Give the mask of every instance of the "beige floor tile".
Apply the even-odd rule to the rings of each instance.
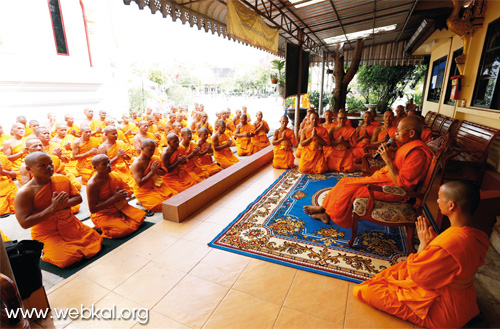
[[[252,259],[250,263],[235,283],[233,289],[271,302],[277,304],[282,305],[293,281],[297,270],[292,268],[255,259]]]
[[[224,207],[220,208],[205,219],[205,222],[209,222],[212,223],[226,226],[228,225],[240,214],[241,210]]]
[[[414,328],[414,324],[400,319],[377,309],[358,300],[352,293],[353,288],[356,284],[351,283],[349,289],[346,313],[345,328],[364,328],[368,327],[373,328]]]
[[[213,207],[210,205],[208,205],[200,209],[196,212],[189,216],[186,220],[191,221],[189,220],[193,220],[195,221],[200,220],[204,221],[207,217],[211,216],[212,214],[218,210],[218,208],[217,207]]]
[[[188,275],[183,279],[152,309],[161,314],[192,328],[201,328],[228,291],[228,288],[222,286],[193,276]]]
[[[207,222],[203,222],[193,230],[184,236],[183,239],[191,241],[198,243],[205,244],[205,245],[212,241],[225,227],[225,225],[218,224]]]
[[[108,290],[84,277],[77,277],[72,280],[63,286],[49,294],[48,297],[49,303],[52,309],[51,315],[53,316],[53,323],[55,327],[60,328],[72,321],[71,319],[58,319],[54,310],[55,308],[58,310],[65,310],[69,308],[75,308],[80,309],[81,305],[89,307],[93,304],[95,304],[111,291]]]
[[[148,259],[131,254],[123,250],[117,252],[113,252],[113,257],[109,257],[106,261],[101,262],[84,273],[82,275],[91,280],[111,290],[117,287],[118,285],[126,280],[150,261]]]
[[[169,268],[175,269],[187,273],[195,266],[207,255],[210,250],[208,246],[193,242],[181,239],[168,248],[168,249],[153,260],[155,262],[163,265]]]
[[[175,329],[188,329],[190,328],[180,323],[173,320],[158,313],[150,310],[149,315],[149,322],[142,324],[138,323],[132,328],[137,329]]]
[[[82,271],[78,271],[78,272],[65,279],[53,286],[48,289],[46,289],[46,293],[49,294],[65,285],[74,279],[78,277],[81,272]]]
[[[293,282],[284,304],[285,307],[311,315],[333,323],[338,326],[343,326],[345,313],[349,283],[345,281],[309,272],[299,270]]]
[[[297,311],[283,307],[280,313],[276,323],[273,329],[318,329],[343,328],[343,326],[336,325],[335,323],[331,322]]]
[[[123,248],[125,252],[149,259],[153,259],[163,252],[171,245],[175,243],[179,239],[159,231],[152,230],[148,230],[142,234],[136,239],[134,241]]]
[[[200,219],[193,219],[189,218],[184,221],[180,223],[164,220],[156,224],[152,228],[153,230],[168,234],[175,237],[180,238],[182,237],[191,231],[202,222]]]
[[[183,272],[171,269],[167,269],[165,266],[152,262],[145,266],[116,288],[114,291],[115,292],[137,303],[145,306],[151,308],[175,286],[186,274]]]
[[[280,310],[280,306],[249,295],[237,291],[231,290],[224,299],[207,322],[203,329],[217,328],[215,329],[231,329],[236,328],[240,329],[247,328],[251,329],[258,328],[272,328],[278,316]]]
[[[82,313],[80,317],[69,324],[68,328],[120,328],[131,328],[140,322],[143,323],[147,322],[149,310],[147,308],[113,292],[111,292],[95,304],[95,314],[91,316],[91,310]]]
[[[212,249],[208,255],[197,265],[188,274],[228,287],[231,287],[248,264],[250,262],[251,258],[225,251],[214,249]]]

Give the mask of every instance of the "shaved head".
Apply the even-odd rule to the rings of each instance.
[[[452,201],[458,204],[462,212],[468,215],[473,215],[479,204],[480,200],[480,193],[478,188],[473,184],[469,182],[465,181],[448,181],[441,186],[441,191],[447,202]]]
[[[39,159],[43,157],[46,157],[51,158],[49,157],[51,156],[44,152],[36,151],[38,152],[34,152],[27,155],[24,161],[27,167],[32,167],[38,160]]]
[[[28,139],[25,143],[26,148],[28,148],[29,149],[32,145],[33,144],[37,142],[41,144],[41,141],[37,138],[32,138]]]
[[[203,127],[198,130],[198,135],[205,134],[209,135],[208,134],[209,132],[207,128]]]
[[[409,116],[404,118],[403,118],[400,123],[401,124],[406,128],[404,129],[414,130],[415,132],[416,138],[417,136],[419,140],[420,139],[422,131],[423,131],[423,123],[418,117],[414,116]]]
[[[143,139],[141,143],[141,147],[146,147],[152,144],[156,146],[156,142],[151,139],[147,138]]]
[[[190,134],[191,132],[191,130],[189,128],[185,127],[186,128],[182,128],[181,131],[181,135]]]
[[[169,142],[177,138],[178,140],[178,136],[174,133],[169,133],[167,137],[167,142]]]
[[[101,162],[105,160],[109,160],[108,156],[104,154],[99,154],[92,157],[91,162],[93,166],[94,167],[95,167]]]

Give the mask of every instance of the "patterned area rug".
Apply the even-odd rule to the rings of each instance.
[[[405,228],[380,226],[364,220],[358,223],[358,234],[352,249],[347,246],[351,235],[351,229],[346,229],[334,224],[327,225],[306,215],[302,210],[305,205],[321,205],[322,201],[330,189],[343,177],[359,176],[359,174],[328,173],[324,174],[301,174],[296,168],[287,171],[277,180],[210,243],[211,247],[217,248],[301,269],[355,282],[360,282],[368,279],[384,269],[407,258],[407,253]]]

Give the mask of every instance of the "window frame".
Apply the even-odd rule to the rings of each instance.
[[[491,99],[487,105],[479,104],[477,102],[478,93],[479,93],[480,82],[487,79],[481,78],[483,77],[482,73],[484,72],[484,65],[486,60],[486,56],[488,52],[498,50],[500,49],[500,45],[489,49],[485,48],[491,43],[491,39],[495,31],[494,26],[495,24],[500,30],[500,18],[499,18],[489,23],[482,51],[481,57],[478,68],[478,74],[475,81],[473,97],[472,96],[471,106],[477,107],[483,109],[500,110],[500,99],[499,101],[500,93],[499,82],[500,72],[500,68],[495,78],[495,82],[493,88],[493,93]]]
[[[446,55],[434,61],[432,66],[431,73],[431,77],[430,75],[431,80],[429,84],[428,90],[427,93],[427,101],[437,103],[439,103],[441,99],[443,92],[444,77],[446,76],[447,60],[448,56]],[[436,89],[437,88],[432,88],[432,80],[434,69],[435,67],[440,65],[440,64],[444,62],[445,63],[443,77],[442,83],[440,89],[441,87],[441,92],[438,99],[430,98],[431,92],[432,89]]]
[[[61,5],[60,0],[47,0],[47,1],[52,29],[56,51],[57,55],[64,56],[69,56],[70,54],[66,35],[64,22],[63,15],[61,8]],[[66,52],[65,53],[61,52],[59,52],[57,39],[55,27],[54,29],[54,20],[52,14],[51,5],[51,1],[57,1],[57,5],[59,9],[59,14],[61,22],[62,33],[64,38],[64,44]]]
[[[455,105],[456,101],[451,99],[451,92],[452,86],[450,78],[457,75],[460,75],[455,59],[459,56],[463,54],[463,47],[454,51],[450,69],[448,76],[446,91],[445,96],[443,103],[449,105]]]

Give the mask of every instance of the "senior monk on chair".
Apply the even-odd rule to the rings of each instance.
[[[387,165],[369,177],[349,177],[341,179],[331,190],[323,201],[322,206],[304,206],[304,212],[314,218],[319,219],[327,224],[332,220],[338,225],[349,229],[352,225],[352,206],[354,199],[369,196],[367,184],[382,186],[387,185],[400,187],[407,191],[412,191],[425,177],[431,161],[433,154],[429,147],[419,139],[424,125],[415,117],[406,117],[400,122],[396,131],[396,137],[399,147],[393,158],[388,152],[388,147],[384,143],[379,147],[378,152]],[[375,192],[375,199],[389,201],[403,200],[402,197]]]
[[[484,264],[489,244],[488,235],[478,228],[478,223],[485,218],[474,218],[473,214],[479,204],[480,198],[479,190],[469,182],[459,181],[448,181],[439,188],[437,203],[442,214],[448,216],[451,226],[438,236],[423,217],[419,217],[416,224],[420,245],[417,253],[409,255],[408,259],[381,272],[371,279],[355,287],[353,293],[358,299],[379,309],[423,327],[432,328],[460,328],[479,313],[473,282],[477,269]]]
[[[76,188],[72,186],[68,178],[62,175],[55,175],[51,157],[43,152],[33,152],[26,157],[25,161],[27,169],[34,177],[20,189],[15,198],[16,218],[23,229],[31,228],[31,238],[44,243],[42,260],[63,268],[71,265],[83,259],[92,257],[101,250],[102,237],[91,228],[81,223],[71,212],[71,207],[82,203],[82,198]]]
[[[147,215],[151,216],[153,212],[162,212],[162,202],[177,194],[177,191],[170,188],[164,183],[162,177],[167,173],[161,165],[161,160],[159,156],[154,155],[156,148],[156,141],[147,138],[142,140],[140,156],[136,158],[131,167],[132,174],[134,179],[134,194],[143,207],[147,210]]]
[[[104,154],[100,154],[92,157],[92,164],[96,173],[88,182],[86,189],[91,219],[97,229],[102,231],[102,236],[111,239],[125,237],[136,231],[144,223],[145,212],[128,204],[127,197],[129,197],[130,191],[129,187],[116,172],[112,172],[112,167],[109,158]]]

